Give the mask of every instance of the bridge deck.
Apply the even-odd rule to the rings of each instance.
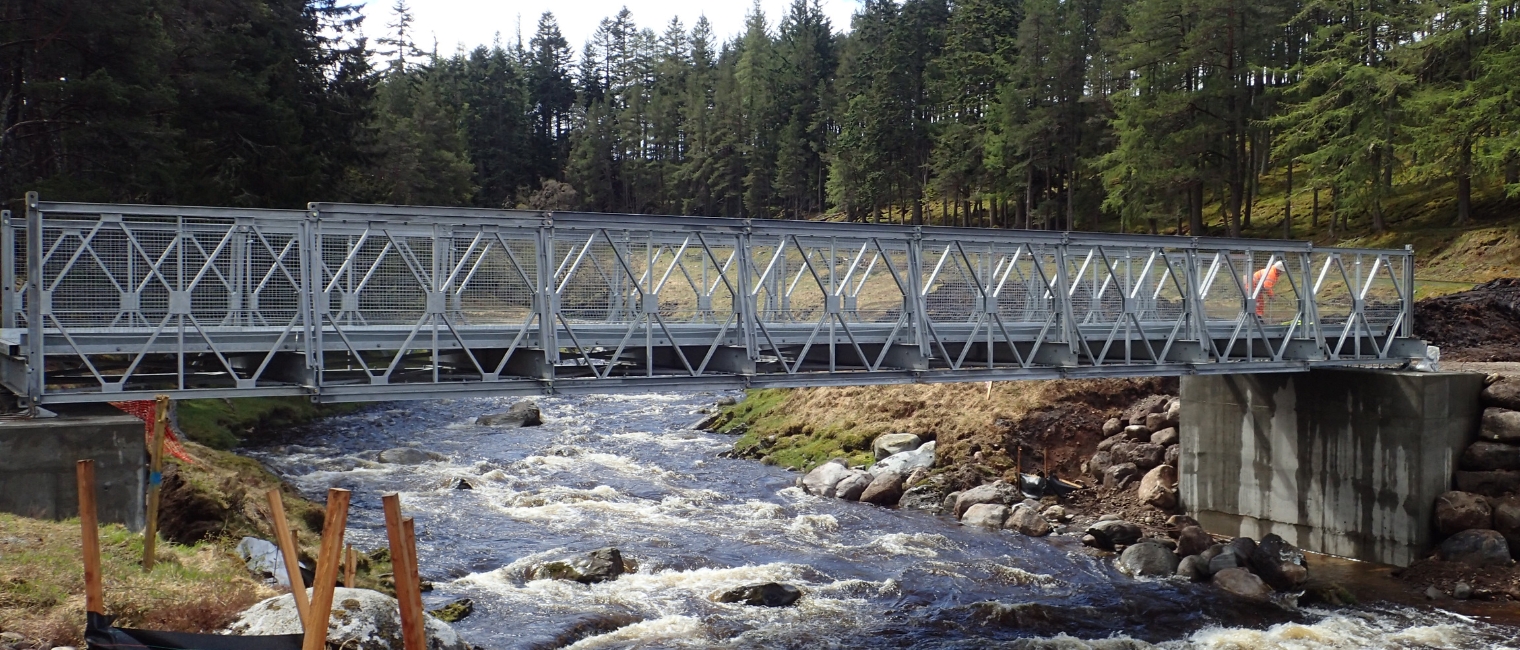
[[[1299,371],[1317,365],[1397,365],[1423,355],[1423,344],[1411,337],[1412,251],[1315,248],[1302,242],[1036,232],[879,225],[316,203],[304,211],[41,202],[29,194],[26,222],[0,217],[0,346],[0,383],[37,403],[118,400],[167,392],[179,398],[297,393],[321,400],[407,399],[456,394],[522,394],[1118,376]],[[1274,287],[1258,272],[1276,265],[1282,270]]]

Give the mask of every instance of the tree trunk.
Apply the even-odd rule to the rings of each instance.
[[[1464,138],[1459,144],[1460,152],[1459,168],[1457,172],[1457,206],[1456,225],[1460,226],[1465,225],[1469,222],[1471,215],[1471,144]]]
[[[1189,189],[1189,235],[1196,237],[1204,236],[1206,232],[1203,222],[1203,206],[1204,200],[1203,185],[1201,181],[1195,181]]]
[[[1317,184],[1313,188],[1312,198],[1311,219],[1311,228],[1317,230],[1319,213],[1319,193],[1320,189]]]
[[[1293,173],[1295,160],[1290,158],[1287,169],[1286,178],[1286,196],[1284,204],[1283,233],[1283,239],[1292,239],[1292,211],[1293,189]]]

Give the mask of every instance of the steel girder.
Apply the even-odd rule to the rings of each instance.
[[[1424,354],[1424,344],[1412,337],[1413,251],[1319,248],[1305,242],[969,229],[840,223],[317,203],[303,211],[43,202],[29,193],[24,224],[0,214],[0,344],[0,383],[35,404],[124,400],[166,392],[178,398],[300,394],[327,401],[412,399],[454,395],[497,395],[1298,371],[1318,365],[1401,365]],[[1274,287],[1260,271],[1281,268]]]

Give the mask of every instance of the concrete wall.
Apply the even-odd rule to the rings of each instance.
[[[63,519],[77,516],[76,460],[95,459],[98,516],[103,523],[120,523],[139,531],[145,524],[146,451],[143,421],[124,414],[110,414],[0,421],[0,511],[38,518]]]
[[[1476,435],[1483,375],[1468,373],[1425,373],[1348,369],[1321,369],[1305,373],[1184,377],[1181,382],[1180,471],[1179,496],[1185,509],[1211,532],[1257,538],[1273,532],[1306,550],[1405,567],[1431,546],[1434,499],[1449,488],[1460,454]]]

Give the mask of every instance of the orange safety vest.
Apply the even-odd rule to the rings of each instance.
[[[1256,314],[1265,317],[1266,297],[1276,297],[1273,288],[1278,280],[1281,273],[1277,265],[1273,264],[1254,273],[1251,280],[1251,287],[1253,290],[1259,282],[1266,296],[1258,295],[1257,299]]]

